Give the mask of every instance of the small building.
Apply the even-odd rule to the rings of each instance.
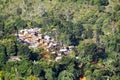
[[[67,51],[66,47],[65,49],[60,49],[60,52],[66,52]]]
[[[51,54],[56,54],[56,52],[51,52]]]
[[[55,58],[55,61],[59,61],[63,58],[60,56],[59,56]]]
[[[29,45],[34,45],[36,43],[31,41],[30,41],[27,39],[25,39],[24,42],[25,43]]]
[[[58,44],[57,43],[53,43],[53,45],[55,48]]]
[[[77,59],[79,59],[79,56],[74,57]]]
[[[49,40],[51,39],[50,36],[46,35],[45,34],[44,39]]]
[[[21,59],[17,56],[11,56],[9,60],[12,61],[21,61]]]
[[[61,56],[61,53],[56,54],[59,56]]]
[[[74,49],[74,46],[69,46],[67,47],[71,50]]]

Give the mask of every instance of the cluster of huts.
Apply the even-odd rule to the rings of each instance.
[[[60,55],[66,55],[70,53],[70,51],[75,47],[73,46],[66,46],[62,44],[60,44],[60,43],[56,41],[48,35],[46,35],[40,34],[40,29],[38,28],[31,28],[29,29],[24,29],[19,31],[18,36],[18,41],[21,42],[25,43],[26,44],[31,48],[32,46],[32,48],[36,48],[40,47],[45,49],[47,51],[54,55],[58,55],[57,56],[55,60],[58,61],[63,57]]]

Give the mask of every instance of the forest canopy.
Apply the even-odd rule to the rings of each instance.
[[[120,0],[0,0],[0,80],[84,80],[120,80]],[[68,46],[72,45],[76,47],[67,55],[61,55],[61,61],[56,61],[54,60],[56,56],[47,51],[42,47],[38,47],[37,49],[29,48],[29,46],[23,43],[18,41],[18,34],[20,30],[31,29],[38,28],[40,29],[40,33],[44,35],[48,35],[61,44]],[[55,48],[56,50],[59,48]]]

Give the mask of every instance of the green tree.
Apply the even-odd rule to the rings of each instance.
[[[8,58],[7,57],[4,53],[0,53],[0,62],[1,62],[0,66],[4,65],[6,62]]]
[[[24,60],[19,63],[21,64],[17,66],[17,70],[19,74],[23,77],[28,76],[30,75],[32,71],[31,69],[32,65],[31,67],[32,63],[25,60]]]
[[[64,70],[61,72],[60,73],[58,77],[58,80],[74,80],[74,75],[68,71]]]
[[[37,53],[31,51],[29,54],[29,60],[36,61],[40,59],[40,55],[41,54]]]
[[[48,80],[54,80],[55,76],[54,75],[54,71],[53,73],[52,69],[46,69],[45,72],[45,78]]]
[[[120,9],[120,4],[115,4],[114,6],[114,10],[117,11],[119,11]]]
[[[102,6],[107,6],[109,4],[108,0],[94,0],[94,4],[97,4],[99,6],[104,5]]]

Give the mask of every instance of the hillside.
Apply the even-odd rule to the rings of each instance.
[[[120,80],[120,0],[0,0],[0,64],[0,80],[86,80]],[[25,43],[25,39],[30,41],[34,42],[38,45],[35,47]],[[29,30],[30,29],[38,29],[33,33],[27,33],[27,35],[23,35],[25,30]],[[69,51],[66,56],[65,52],[63,55],[59,54],[53,54],[55,53],[59,53],[60,50],[65,50]],[[55,44],[59,44],[59,46],[52,47],[50,50],[47,50],[50,44],[51,41],[51,45]],[[41,40],[48,40],[48,36],[51,38],[48,43]],[[69,50],[70,45],[74,46],[74,50]],[[61,60],[56,60],[57,56]],[[47,38],[43,38],[46,34]],[[40,37],[42,38],[36,40],[36,39]],[[20,41],[17,39],[21,38]],[[23,32],[20,32],[21,29]],[[40,35],[39,37],[35,36]],[[23,36],[25,37],[19,37]],[[36,33],[37,30],[37,35]]]

